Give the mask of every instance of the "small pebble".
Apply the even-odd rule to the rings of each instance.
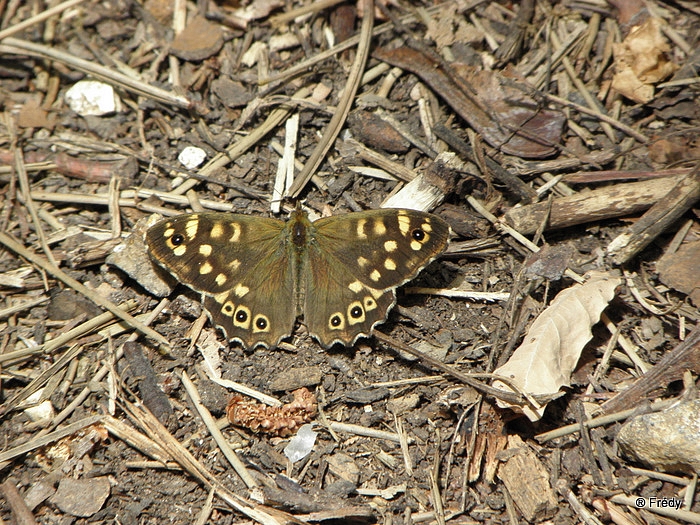
[[[76,83],[65,93],[65,101],[72,110],[82,116],[102,116],[121,111],[121,102],[113,90],[112,86],[98,81],[90,80],[84,80]]]
[[[188,146],[183,149],[179,154],[178,159],[182,165],[189,169],[194,169],[200,166],[206,158],[206,153],[203,149],[196,147],[192,146]]]

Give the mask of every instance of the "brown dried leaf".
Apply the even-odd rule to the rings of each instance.
[[[615,65],[616,73],[613,79],[612,87],[625,96],[638,103],[645,103],[651,101],[654,95],[654,85],[671,75],[678,68],[669,60],[670,46],[660,30],[660,23],[657,19],[651,18],[632,31],[622,43],[614,45]]]
[[[591,327],[598,322],[601,314],[615,294],[615,289],[622,283],[619,278],[607,273],[596,272],[589,274],[588,280],[582,284],[577,284],[559,293],[548,308],[543,311],[534,322],[520,347],[513,354],[506,364],[498,368],[494,373],[509,378],[521,391],[530,395],[555,396],[561,387],[569,384],[570,378],[584,347],[592,337]],[[531,421],[537,421],[542,417],[546,405],[541,406],[536,411],[529,407],[515,406],[498,400],[498,405],[503,408],[511,408],[523,412]],[[496,381],[493,386],[510,392],[509,388],[502,382]]]

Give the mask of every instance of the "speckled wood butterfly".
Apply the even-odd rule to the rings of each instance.
[[[301,316],[310,333],[326,348],[337,342],[350,346],[361,336],[369,335],[374,326],[384,321],[396,300],[395,289],[412,278],[447,247],[450,229],[447,223],[435,215],[407,209],[383,209],[340,215],[311,222],[304,211],[296,209],[287,222],[238,214],[212,212],[187,214],[161,221],[147,231],[146,240],[152,259],[180,281],[201,294],[203,304],[214,324],[222,329],[228,338],[249,347],[259,346],[273,347],[292,332],[297,318]]]

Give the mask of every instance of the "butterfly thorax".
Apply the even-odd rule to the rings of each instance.
[[[298,252],[303,252],[307,247],[309,240],[308,235],[311,224],[306,215],[303,211],[295,210],[292,214],[288,226],[291,230],[291,239],[294,246]]]

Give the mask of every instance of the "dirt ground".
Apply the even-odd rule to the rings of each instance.
[[[695,393],[700,365],[700,229],[697,204],[700,197],[700,7],[693,1],[526,1],[339,2],[112,0],[32,1],[0,0],[0,438],[0,524],[381,523],[700,523],[697,476],[700,471],[700,408]],[[312,283],[304,292],[332,300],[345,309],[347,288],[397,273],[359,307],[364,317],[376,307],[381,321],[393,288],[398,300],[374,334],[324,349],[307,328],[311,307],[277,347],[244,348],[213,326],[200,302],[202,292],[225,311],[227,296],[245,305],[250,288],[264,281],[271,292],[260,300],[273,324],[297,304],[275,272],[291,262],[253,235],[278,230],[272,244],[300,230],[261,222],[262,216],[285,220],[298,205],[313,218],[339,217],[317,231],[322,256],[301,253],[319,272],[340,277]],[[195,211],[239,212],[247,216],[218,216],[204,234],[203,219],[190,218],[182,233],[145,242],[147,230],[159,219]],[[389,211],[367,225],[352,213],[386,206],[420,209],[442,217],[452,229],[450,246],[439,243],[440,221],[403,217]],[[333,228],[347,230],[347,243],[337,248],[322,233]],[[191,264],[176,266],[179,243],[196,248]],[[218,227],[232,232],[230,241],[209,254]],[[235,328],[231,314],[228,336],[250,339],[252,328]],[[322,257],[335,250],[351,261],[333,267]],[[239,273],[240,260],[257,266],[252,275]],[[107,90],[98,103],[87,103],[96,88]],[[186,165],[187,153],[204,158]]]

